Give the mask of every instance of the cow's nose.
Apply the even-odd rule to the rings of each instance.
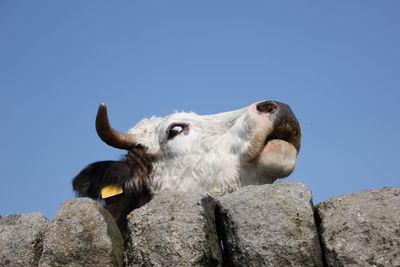
[[[267,101],[266,101],[258,103],[256,107],[257,109],[257,111],[267,113],[273,113],[277,111],[279,103],[275,101],[269,101],[271,100]]]

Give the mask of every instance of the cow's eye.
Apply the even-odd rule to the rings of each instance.
[[[189,127],[188,126],[187,124],[173,124],[168,128],[167,133],[167,138],[170,139],[174,138],[176,136],[182,132]]]

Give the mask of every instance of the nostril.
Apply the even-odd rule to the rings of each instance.
[[[276,111],[278,107],[276,103],[272,101],[266,101],[264,102],[258,103],[256,107],[259,112],[270,113],[272,113]]]

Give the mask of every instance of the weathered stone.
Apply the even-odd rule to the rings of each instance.
[[[31,213],[27,214],[15,214],[0,218],[0,266],[6,267],[7,266],[37,266],[42,252],[42,244],[44,232],[49,222],[41,213]]]
[[[59,212],[54,219],[45,235],[43,253],[38,266],[123,266],[123,240],[118,228],[111,216],[100,204],[95,201],[88,199],[80,198],[72,200],[66,201]]]
[[[400,266],[400,188],[386,188],[375,190],[369,190],[357,193],[336,197],[321,203],[316,207],[318,216],[320,219],[320,232],[321,238],[325,252],[328,266]]]
[[[293,182],[280,182],[282,183],[243,187],[238,191],[220,198],[217,202],[217,220],[224,247],[224,262],[229,266],[322,266],[322,258],[317,230],[314,219],[313,209],[310,190],[304,184]]]
[[[216,266],[221,265],[222,259],[217,237],[214,216],[214,211],[215,203],[211,197],[204,197],[198,194],[190,193],[182,193],[162,192],[154,197],[151,202],[141,208],[135,210],[128,215],[128,229],[130,233],[130,238],[127,249],[127,266]]]

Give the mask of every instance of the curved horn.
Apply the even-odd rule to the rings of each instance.
[[[109,122],[107,112],[107,108],[104,102],[99,106],[96,121],[96,130],[98,134],[102,141],[111,146],[116,148],[128,150],[135,144],[135,140],[131,135],[122,133],[112,128]]]

